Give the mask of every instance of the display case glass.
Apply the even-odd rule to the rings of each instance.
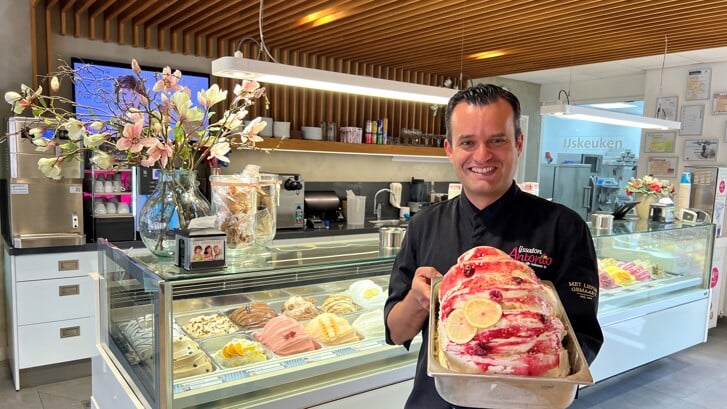
[[[360,382],[362,378],[384,376],[415,364],[419,341],[408,351],[403,347],[386,345],[383,334],[383,301],[395,255],[395,250],[381,250],[376,235],[362,235],[307,242],[277,242],[267,251],[257,252],[222,269],[203,272],[188,272],[175,267],[172,260],[158,259],[143,249],[122,250],[106,242],[99,243],[102,276],[100,298],[101,348],[112,360],[136,396],[155,408],[213,407],[215,402],[227,407],[255,407],[263,403],[305,394],[327,385]],[[601,278],[599,317],[602,323],[636,317],[648,310],[665,309],[682,302],[684,296],[704,293],[708,287],[714,231],[714,225],[663,224],[637,221],[616,222],[611,232],[593,231]],[[297,300],[299,310],[307,310],[300,299],[308,299],[316,304],[315,313],[322,314],[324,305],[339,304],[326,301],[337,293],[351,295],[354,310],[338,312],[347,323],[324,327],[324,332],[345,333],[349,323],[355,328],[341,344],[314,337],[312,351],[302,352],[280,349],[287,338],[296,338],[299,327],[272,326],[280,329],[284,340],[262,337],[264,313],[251,314],[262,306],[271,307],[273,315],[280,316],[288,301]],[[304,328],[308,329],[312,315],[299,318]],[[249,313],[257,318],[238,318],[232,323],[231,317]],[[263,340],[262,351],[250,346],[259,340]],[[368,383],[360,392],[376,387]],[[244,363],[253,356],[261,361]]]
[[[615,221],[612,231],[592,230],[594,243],[598,258],[600,287],[599,298],[599,317],[601,324],[620,317],[633,315],[635,310],[661,305],[671,299],[694,293],[702,293],[709,288],[709,276],[711,267],[714,231],[714,224],[661,223],[642,220],[621,220]]]
[[[333,379],[340,381],[367,371],[383,373],[415,362],[418,343],[409,351],[399,346],[386,345],[383,334],[383,303],[394,256],[392,252],[379,249],[378,238],[368,235],[363,238],[321,242],[278,245],[227,268],[204,272],[188,272],[175,267],[172,260],[157,259],[145,250],[121,250],[106,242],[100,243],[102,267],[101,304],[102,347],[116,362],[131,388],[152,407],[179,408],[226,400],[245,407],[261,397],[272,400],[301,388],[310,390]],[[307,344],[311,350],[300,352],[285,341],[297,341],[300,329],[281,319],[276,325],[263,326],[265,320],[281,314],[286,308],[313,337]],[[316,316],[323,317],[328,310],[346,322],[332,323]],[[312,302],[314,307],[303,305],[304,300]],[[261,312],[267,306],[273,311]]]

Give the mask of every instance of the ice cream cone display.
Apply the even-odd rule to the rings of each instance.
[[[197,343],[185,335],[175,335],[173,341],[173,370],[174,378],[177,379],[207,373],[214,371],[214,366],[206,354],[202,351]]]
[[[380,338],[384,337],[385,331],[385,327],[383,313],[380,309],[361,313],[353,322],[352,325],[357,332],[368,338]]]
[[[599,278],[599,282],[601,290],[609,290],[624,287],[632,286],[637,284],[665,278],[666,276],[665,272],[654,263],[644,260],[637,259],[632,261],[620,261],[613,258],[604,258],[598,260]]]
[[[306,298],[299,296],[294,296],[286,300],[281,309],[281,314],[285,315],[299,321],[311,319],[318,315],[320,312],[316,306],[315,298]]]
[[[493,247],[477,247],[459,256],[457,264],[443,277],[439,291],[439,313],[438,332],[439,360],[442,366],[464,373],[497,374],[536,376],[565,377],[569,372],[568,353],[562,342],[566,334],[566,328],[556,313],[554,296],[527,265],[511,258],[505,253]]]
[[[383,307],[387,297],[382,287],[375,283],[371,280],[367,279],[368,280],[360,280],[353,283],[348,288],[347,292],[352,298],[353,302],[366,309]]]
[[[228,342],[220,349],[214,353],[214,359],[224,367],[229,368],[265,361],[267,358],[263,346],[258,342],[242,338],[234,338]]]
[[[196,316],[185,323],[182,328],[191,336],[198,339],[221,335],[233,333],[239,330],[226,316],[218,314],[211,314]]]
[[[269,320],[278,315],[266,303],[251,303],[242,306],[229,313],[228,316],[232,321],[243,329],[253,329],[263,327]]]
[[[315,342],[302,325],[294,319],[284,315],[281,315],[270,320],[261,331],[254,334],[255,338],[262,343],[273,352],[278,355],[286,356],[298,353],[319,349],[320,345]]]
[[[319,315],[307,323],[305,327],[306,331],[317,340],[322,343],[328,345],[337,345],[357,341],[362,339],[346,319],[331,313],[326,312]]]
[[[355,304],[351,296],[343,293],[332,295],[325,299],[322,304],[322,311],[335,314],[346,314],[355,312],[359,310],[359,306]]]

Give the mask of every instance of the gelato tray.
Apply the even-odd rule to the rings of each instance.
[[[441,281],[437,280],[432,283],[429,328],[427,374],[434,378],[436,389],[443,398],[454,405],[479,408],[506,409],[544,409],[567,408],[572,402],[579,384],[593,384],[593,379],[584,356],[558,297],[554,297],[556,301],[556,313],[563,322],[567,331],[564,341],[570,363],[570,374],[565,377],[536,377],[504,375],[471,374],[453,371],[441,365],[439,359],[438,326],[439,304],[439,289]],[[552,283],[544,281],[542,282],[552,290]]]

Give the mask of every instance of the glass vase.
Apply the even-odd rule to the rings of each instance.
[[[195,171],[177,169],[179,170],[160,170],[160,177],[156,188],[141,208],[139,218],[139,232],[144,245],[155,255],[161,257],[172,257],[175,253],[175,240],[177,232],[188,227],[190,221],[195,218],[211,215],[210,205],[199,189]]]

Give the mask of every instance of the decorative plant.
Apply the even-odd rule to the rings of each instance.
[[[267,124],[258,117],[243,128],[243,119],[248,115],[248,109],[262,96],[269,105],[264,89],[255,81],[244,81],[233,88],[234,97],[228,108],[218,115],[212,108],[227,99],[228,92],[215,84],[205,90],[196,90],[196,105],[192,102],[193,91],[183,85],[182,73],[167,66],[161,73],[155,73],[155,84],[147,84],[137,60],[131,62],[132,75],[111,77],[88,64],[74,70],[63,61],[59,71],[48,75],[50,93],[44,96],[42,86],[35,90],[22,83],[20,92],[10,91],[5,93],[5,98],[17,116],[30,109],[41,125],[35,128],[23,130],[41,152],[58,148],[55,157],[39,159],[38,167],[47,177],[60,178],[62,162],[78,160],[87,152],[92,163],[100,169],[110,169],[138,165],[148,167],[157,166],[163,169],[196,169],[204,160],[215,166],[218,162],[229,163],[230,149],[255,148],[256,143],[263,140],[257,135]],[[58,94],[62,81],[74,81],[78,87],[82,78],[100,86],[86,90],[102,101],[102,109],[82,105]],[[43,126],[54,129],[50,138]],[[113,85],[113,92],[105,92],[109,82]]]
[[[625,188],[627,195],[631,196],[636,193],[643,194],[647,196],[660,197],[668,197],[673,195],[675,191],[675,187],[668,181],[655,178],[647,175],[639,179],[631,178]]]

